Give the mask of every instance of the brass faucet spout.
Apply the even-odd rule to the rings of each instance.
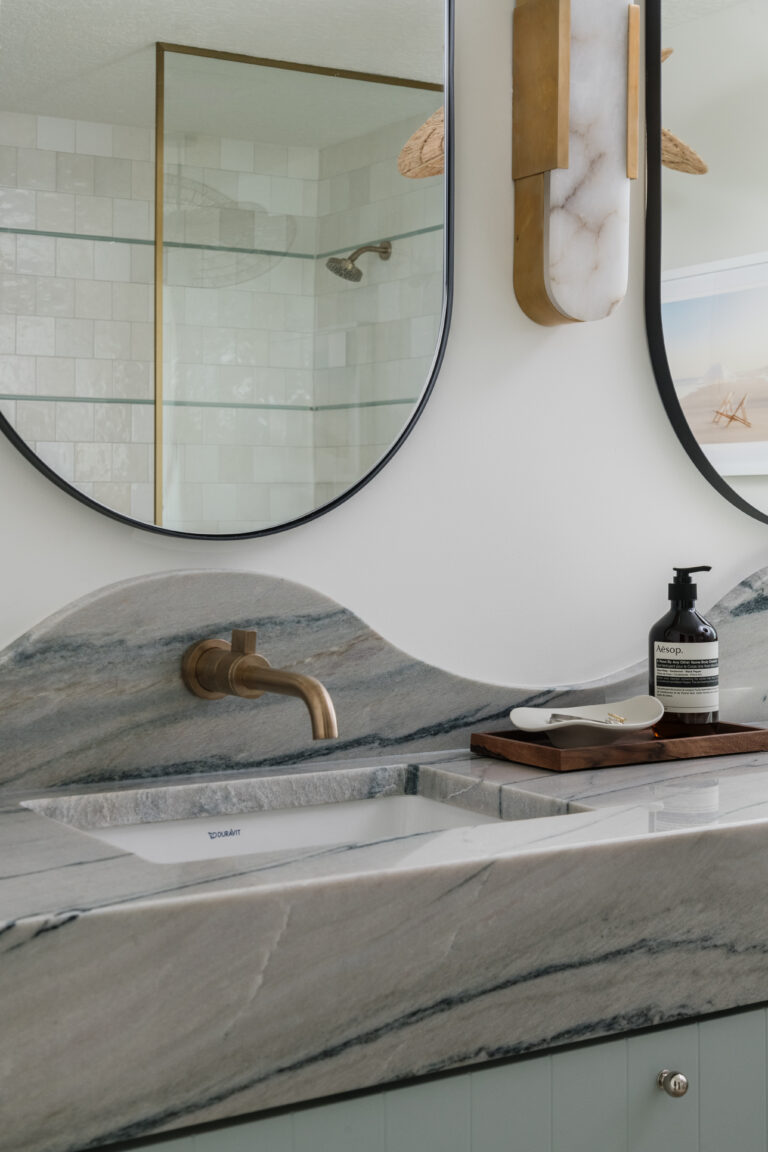
[[[314,740],[336,738],[338,733],[335,711],[330,695],[322,683],[313,677],[265,667],[249,663],[247,657],[242,660],[238,669],[239,680],[248,691],[266,691],[299,698],[304,701],[310,716]]]
[[[184,655],[182,662],[182,677],[187,688],[195,694],[207,699],[220,699],[227,695],[256,699],[266,692],[297,697],[303,701],[310,715],[313,739],[329,739],[338,737],[336,716],[331,697],[321,682],[312,677],[284,670],[272,669],[266,659],[256,652],[256,633],[251,631],[234,630],[231,643],[217,639],[206,640],[192,646]]]

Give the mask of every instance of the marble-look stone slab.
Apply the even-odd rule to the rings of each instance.
[[[468,746],[471,731],[504,727],[512,706],[601,702],[647,691],[646,661],[601,679],[578,685],[501,687],[465,679],[426,665],[390,645],[350,611],[305,586],[271,577],[239,572],[183,571],[150,576],[105,588],[37,626],[0,653],[0,791],[234,770],[286,771],[329,760],[428,752]],[[180,658],[189,644],[208,636],[228,637],[233,627],[257,627],[260,648],[274,664],[318,677],[332,693],[339,720],[339,740],[312,742],[306,712],[300,701],[267,694],[257,701],[204,701],[188,693],[180,680]],[[768,568],[747,577],[708,614],[720,633],[722,717],[734,721],[768,720]]]
[[[0,1064],[0,1091],[4,1100],[3,1147],[12,1152],[70,1152],[455,1068],[766,1000],[767,821],[653,832],[657,781],[649,780],[636,805],[562,805],[563,814],[302,854],[161,866],[99,846],[92,838],[6,801],[0,816],[0,909],[7,917],[0,928],[0,1001],[8,1059]],[[517,793],[546,801],[544,773],[464,756],[418,768],[424,791],[516,807]],[[351,766],[348,794],[404,786],[415,765]],[[768,752],[760,770],[723,800],[723,818],[768,795]],[[328,794],[319,779],[296,785],[290,778],[263,784],[261,801]],[[179,788],[170,782],[158,792],[181,792],[178,809],[168,797],[163,811],[187,812],[209,785],[193,779]],[[125,817],[126,809],[97,800],[88,816]],[[117,787],[143,813],[145,788]],[[328,786],[343,794],[342,770],[335,768]],[[567,777],[578,798],[579,776],[588,792],[590,773]],[[73,798],[55,794],[52,801],[72,813]]]
[[[644,665],[580,688],[524,689],[482,685],[432,669],[392,648],[349,612],[299,585],[240,573],[172,573],[106,589],[22,637],[0,657],[0,779],[0,1008],[5,1042],[0,1067],[3,1148],[11,1152],[69,1152],[411,1077],[768,1000],[768,753],[564,774],[440,751],[482,725],[503,726],[511,703],[621,698],[644,689]],[[502,822],[362,844],[161,865],[107,846],[86,832],[105,821],[141,820],[392,791],[412,789],[505,816]],[[294,700],[207,703],[185,694],[177,667],[187,643],[249,625],[260,626],[262,647],[274,662],[320,676],[335,697],[343,736],[335,743],[313,748],[302,704]],[[745,580],[709,614],[720,632],[724,689],[754,694],[768,693],[768,571]],[[76,828],[21,806],[22,801],[49,803]]]
[[[561,312],[575,320],[588,321],[602,318],[610,314],[625,296],[628,273],[629,229],[629,181],[627,177],[627,49],[628,21],[626,0],[580,0],[571,6],[570,120],[569,167],[549,172],[550,213],[545,261],[550,299]]]
[[[412,794],[497,818],[521,819],[569,812],[568,802],[505,789],[502,784],[428,765],[384,764],[367,767],[328,768],[320,772],[309,771],[278,777],[232,777],[161,787],[137,788],[79,794],[57,792],[23,802],[24,806],[49,818],[81,830],[192,819],[313,807]]]
[[[605,699],[604,684],[537,689],[507,688],[468,680],[426,665],[390,645],[352,613],[309,588],[285,580],[241,572],[185,571],[150,576],[109,587],[70,607],[27,633],[0,654],[0,788],[25,789],[70,783],[237,769],[283,770],[316,760],[467,747],[471,730],[503,724],[512,705],[598,701]],[[339,739],[312,742],[309,718],[301,701],[268,693],[256,701],[233,699],[205,701],[189,693],[180,679],[180,659],[189,645],[208,637],[228,638],[234,628],[258,628],[259,648],[274,665],[316,677],[326,685],[334,701],[339,723]]]
[[[718,631],[720,645],[721,717],[736,722],[768,721],[768,568],[763,568],[744,579],[706,614]]]

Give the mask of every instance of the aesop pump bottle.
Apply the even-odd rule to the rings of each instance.
[[[667,586],[671,608],[651,629],[649,637],[649,692],[665,705],[665,719],[688,724],[714,723],[718,720],[719,704],[718,638],[715,629],[695,609],[697,586],[691,581],[691,573],[711,570],[710,565],[690,568],[674,568],[675,580]]]

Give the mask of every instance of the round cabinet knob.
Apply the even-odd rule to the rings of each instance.
[[[683,1096],[688,1092],[689,1083],[687,1078],[682,1072],[667,1069],[663,1069],[657,1076],[657,1084],[659,1088],[663,1090],[670,1096],[674,1098],[678,1098]]]

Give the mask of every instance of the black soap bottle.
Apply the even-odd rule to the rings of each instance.
[[[718,642],[716,630],[696,610],[697,585],[691,581],[691,573],[711,570],[710,565],[690,568],[674,568],[675,580],[667,586],[671,608],[652,628],[649,635],[649,692],[665,705],[665,720],[686,724],[714,723],[718,720],[719,700]]]

